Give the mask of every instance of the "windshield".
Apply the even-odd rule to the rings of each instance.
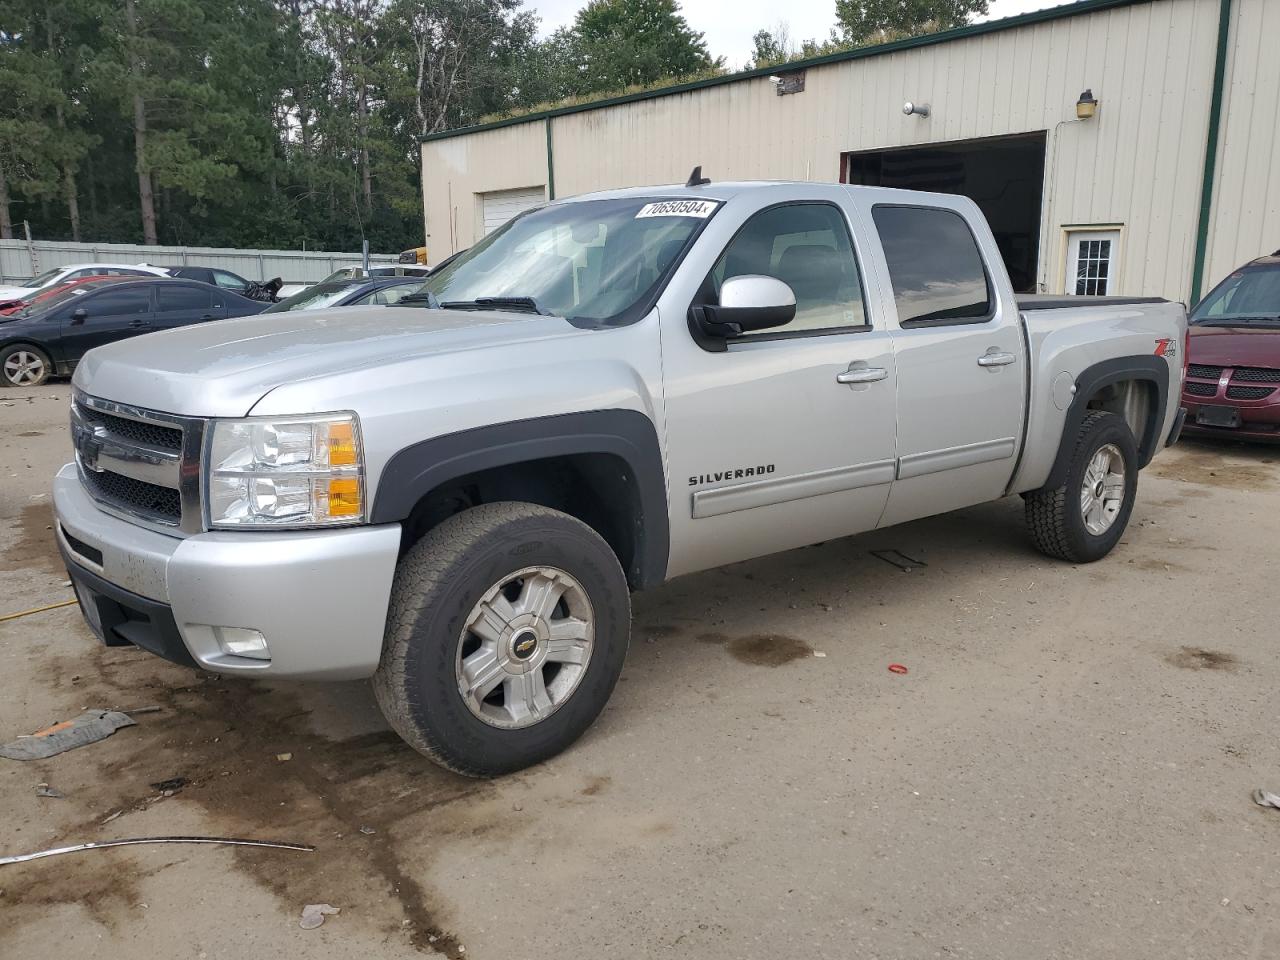
[[[12,316],[23,318],[29,317],[55,309],[73,299],[79,297],[124,278],[103,278],[99,281],[76,283],[54,291],[47,295],[38,295]]]
[[[283,312],[296,310],[319,309],[331,306],[356,289],[356,284],[321,282],[272,305],[262,312]]]
[[[1232,274],[1209,293],[1194,310],[1191,318],[1193,323],[1265,323],[1280,322],[1280,263],[1244,267]]]
[[[491,309],[512,309],[512,300],[526,300],[540,311],[571,319],[615,320],[646,301],[697,231],[715,211],[719,202],[699,200],[656,201],[651,197],[570,202],[545,207],[516,218],[434,272],[411,301],[422,306],[430,293],[441,305]],[[505,303],[483,303],[487,298],[506,299]]]
[[[25,288],[38,288],[46,285],[62,273],[65,268],[54,268],[43,273],[19,285]]]

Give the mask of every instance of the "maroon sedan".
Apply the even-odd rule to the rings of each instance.
[[[1189,330],[1188,367],[1183,402],[1187,410],[1185,434],[1280,441],[1280,251],[1243,266],[1214,288],[1193,311]]]

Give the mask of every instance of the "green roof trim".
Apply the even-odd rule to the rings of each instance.
[[[419,139],[424,142],[446,139],[527,123],[679,94],[780,73],[879,56],[905,50],[948,42],[1142,3],[1150,3],[1156,0],[1080,0],[1071,3],[991,21],[856,49],[693,81],[675,84],[657,89],[565,106],[425,135]]]
[[[1225,80],[1225,71],[1228,54],[1232,0],[1220,0],[1219,19],[1211,102],[1204,160],[1192,279],[1188,308],[1198,305],[1202,294],[1216,170],[1216,164]]]

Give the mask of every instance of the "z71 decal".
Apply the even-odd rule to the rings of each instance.
[[[689,486],[698,486],[703,484],[731,480],[760,477],[771,474],[775,471],[775,464],[731,469],[710,474],[691,476],[687,479]]]

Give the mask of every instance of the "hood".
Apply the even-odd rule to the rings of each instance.
[[[94,396],[174,414],[201,417],[243,417],[266,394],[279,385],[322,377],[347,374],[376,376],[378,366],[482,347],[585,334],[562,319],[521,313],[437,310],[380,306],[365,306],[268,314],[211,322],[120,341],[91,350],[77,366],[73,380],[76,387]]]
[[[1189,327],[1189,362],[1217,366],[1238,366],[1280,368],[1280,327],[1242,325],[1233,327],[1193,325]]]
[[[7,302],[24,299],[33,295],[37,290],[33,288],[2,286],[0,289],[0,304]]]

